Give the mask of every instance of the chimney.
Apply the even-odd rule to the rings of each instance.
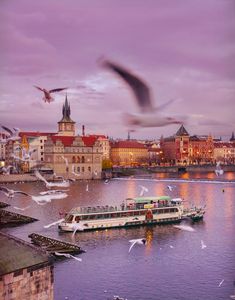
[[[85,136],[85,125],[82,125],[82,136]]]

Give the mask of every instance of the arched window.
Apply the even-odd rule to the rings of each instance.
[[[72,163],[76,163],[76,157],[74,155],[72,158]]]
[[[83,166],[82,168],[82,172],[86,171],[85,170]]]
[[[82,163],[85,163],[85,158],[86,157],[82,156]]]
[[[80,167],[77,167],[77,172],[80,173]]]
[[[91,171],[91,167],[89,165],[88,170],[90,173]]]
[[[80,158],[81,157],[77,156],[77,163],[80,163]]]

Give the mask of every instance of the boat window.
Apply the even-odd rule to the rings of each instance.
[[[134,215],[136,216],[141,214],[140,213],[139,211],[134,211]]]
[[[78,223],[80,220],[80,216],[76,216],[75,219],[76,222]]]
[[[71,223],[73,219],[73,215],[68,215],[66,218],[66,222],[69,223]]]

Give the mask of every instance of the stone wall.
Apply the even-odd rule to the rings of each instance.
[[[3,275],[0,279],[0,299],[5,300],[17,300],[21,299],[34,300],[53,300],[53,266],[47,265],[42,267],[34,266],[14,272],[9,274]]]

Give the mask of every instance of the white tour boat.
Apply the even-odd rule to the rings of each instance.
[[[110,206],[82,207],[74,208],[66,215],[65,220],[58,225],[59,229],[63,231],[73,231],[76,227],[79,230],[93,230],[113,228],[135,226],[157,224],[175,223],[179,222],[183,219],[184,215],[183,203],[181,198],[172,198],[168,196],[162,196],[158,197],[148,197],[128,198],[119,207],[115,206]]]

